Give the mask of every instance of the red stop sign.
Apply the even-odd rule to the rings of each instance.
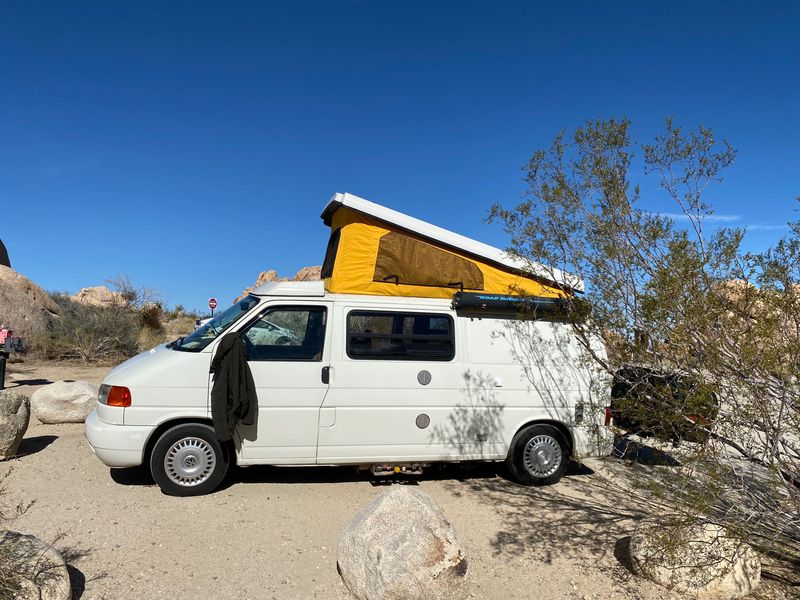
[[[211,310],[213,310],[217,308],[217,302],[216,298],[210,298],[208,301],[208,305]]]

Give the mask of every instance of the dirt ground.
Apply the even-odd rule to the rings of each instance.
[[[84,438],[82,425],[42,425],[33,418],[17,458],[9,461],[8,500],[36,502],[10,528],[54,542],[69,561],[75,599],[94,600],[312,599],[346,599],[350,597],[336,570],[336,549],[339,533],[360,508],[389,485],[402,483],[371,479],[348,468],[303,468],[253,467],[236,469],[221,490],[200,498],[177,498],[163,495],[144,469],[109,470],[91,453]],[[502,470],[491,465],[452,466],[407,482],[432,496],[440,505],[467,549],[472,599],[620,599],[663,600],[679,596],[632,576],[623,566],[625,539],[643,513],[630,499],[609,492],[596,462],[586,466],[574,466],[559,484],[546,488],[524,488],[505,480]],[[31,394],[38,386],[61,379],[82,379],[99,383],[108,369],[81,365],[11,364],[6,386]]]

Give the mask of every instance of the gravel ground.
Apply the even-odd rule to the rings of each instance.
[[[84,438],[82,425],[42,425],[33,418],[18,457],[8,463],[14,468],[8,481],[8,500],[35,500],[35,504],[9,528],[50,540],[69,559],[75,597],[87,600],[150,599],[349,599],[336,569],[336,547],[339,533],[361,507],[393,481],[376,481],[349,468],[302,468],[250,467],[235,470],[221,490],[201,498],[176,498],[163,495],[143,469],[110,470],[92,455]],[[574,467],[559,484],[546,488],[524,488],[509,482],[491,464],[451,467],[405,482],[429,494],[439,503],[467,549],[472,598],[497,599],[624,599],[665,600],[676,595],[634,577],[619,563],[625,539],[642,513],[624,497],[609,492],[602,476],[587,467]],[[9,385],[29,394],[39,385],[59,379],[84,379],[99,383],[107,369],[66,365],[36,365],[12,364]]]

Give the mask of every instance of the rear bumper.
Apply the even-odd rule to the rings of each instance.
[[[103,463],[110,467],[132,467],[141,465],[143,461],[144,450],[148,439],[154,428],[147,426],[130,426],[106,423],[100,420],[95,409],[87,418],[85,422],[85,435],[92,451]]]

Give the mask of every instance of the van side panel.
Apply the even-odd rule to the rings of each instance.
[[[509,441],[519,429],[532,421],[553,421],[565,425],[570,431],[573,444],[572,453],[575,458],[610,454],[611,429],[602,426],[603,411],[610,389],[610,382],[602,376],[598,367],[584,350],[568,325],[556,322],[502,319],[468,319],[468,329],[470,337],[469,351],[470,365],[479,380],[489,379],[500,385],[496,390],[504,438]],[[592,348],[597,354],[604,355],[602,344],[598,339]],[[576,411],[579,406],[583,417],[582,422],[576,422]]]
[[[335,411],[335,424],[319,429],[318,464],[373,462],[478,459],[504,458],[504,444],[488,439],[480,443],[471,443],[474,435],[460,429],[466,421],[475,424],[476,418],[472,415],[462,418],[465,390],[464,369],[466,332],[462,321],[442,303],[399,308],[395,305],[379,309],[445,315],[453,319],[455,342],[455,357],[450,361],[355,359],[347,356],[347,314],[352,310],[363,310],[364,306],[338,305],[334,315],[336,326],[331,363],[331,386],[323,407]],[[489,424],[493,418],[490,411],[486,410],[478,422]],[[482,410],[476,406],[472,412]]]
[[[351,307],[341,305],[334,310],[335,333],[331,361],[331,387],[323,406],[336,416],[319,430],[317,462],[321,464],[370,462],[505,459],[513,436],[526,423],[537,420],[556,421],[573,428],[576,404],[589,402],[592,376],[580,357],[580,349],[567,325],[558,323],[457,317],[453,311],[438,310],[453,317],[455,323],[456,355],[451,362],[353,359],[346,355],[346,317]],[[419,378],[422,372],[430,373],[430,382],[422,385]],[[582,450],[584,445],[580,439],[575,439]]]

